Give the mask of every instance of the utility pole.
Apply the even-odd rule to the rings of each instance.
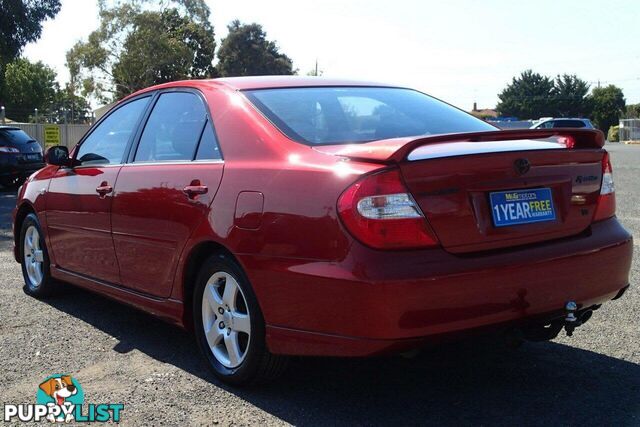
[[[315,66],[315,74],[314,74],[317,78],[318,74],[318,61],[316,57]]]

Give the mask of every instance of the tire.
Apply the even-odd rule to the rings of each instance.
[[[199,348],[215,376],[226,383],[237,386],[270,381],[282,374],[286,368],[287,358],[271,354],[266,347],[264,319],[254,293],[245,274],[235,261],[222,253],[210,257],[203,263],[195,285],[193,303],[193,315],[195,335]]]
[[[23,289],[26,294],[39,298],[45,297],[52,294],[56,287],[55,281],[50,274],[50,263],[43,233],[38,219],[36,215],[32,213],[27,215],[22,224],[20,235],[20,251],[22,271],[25,284]]]

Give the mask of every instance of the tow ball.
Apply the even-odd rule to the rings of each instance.
[[[564,326],[567,336],[572,336],[574,329],[580,325],[580,321],[576,316],[577,309],[578,309],[577,305],[574,301],[570,301],[565,304],[565,311]]]
[[[572,336],[575,329],[588,321],[591,317],[595,309],[599,308],[599,306],[594,306],[590,308],[578,312],[578,307],[575,301],[570,301],[565,304],[565,311],[564,326],[567,336]]]

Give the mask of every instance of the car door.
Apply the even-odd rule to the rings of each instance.
[[[130,156],[129,163],[124,165],[118,177],[112,210],[113,238],[123,286],[157,297],[169,297],[178,260],[187,240],[194,230],[208,215],[209,208],[222,177],[223,164],[213,127],[205,102],[199,93],[183,89],[163,92],[157,98],[138,141],[137,147]]]
[[[148,96],[132,100],[118,107],[97,124],[74,152],[73,167],[61,167],[51,180],[46,201],[46,213],[48,232],[57,267],[103,281],[117,284],[120,280],[119,273],[111,231],[111,209],[114,186],[139,122],[151,98]]]

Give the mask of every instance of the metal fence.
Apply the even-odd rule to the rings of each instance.
[[[640,141],[640,119],[621,119],[619,123],[619,141],[621,142]]]
[[[62,145],[71,148],[77,144],[87,131],[91,125],[87,124],[66,124],[59,125],[55,124],[15,123],[11,123],[7,126],[18,127],[35,139],[45,148],[54,145]]]

